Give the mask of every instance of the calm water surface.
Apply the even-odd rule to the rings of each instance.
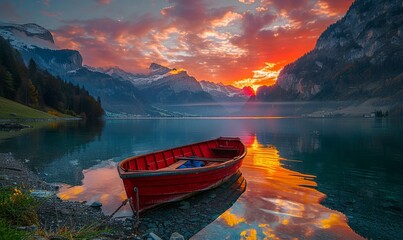
[[[396,239],[403,235],[403,206],[401,202],[403,195],[403,122],[384,119],[310,119],[288,118],[258,119],[189,119],[129,120],[107,121],[103,123],[85,123],[79,122],[53,123],[48,126],[17,137],[0,140],[0,152],[12,152],[18,159],[28,159],[30,167],[48,181],[66,184],[59,193],[60,198],[84,201],[102,201],[105,214],[113,212],[126,197],[115,164],[126,157],[222,136],[240,136],[247,147],[248,153],[240,170],[247,182],[246,191],[233,205],[210,224],[192,238],[197,239],[287,239],[295,238],[310,239],[359,239],[365,237],[388,239]],[[131,214],[127,208],[118,213],[122,216]]]

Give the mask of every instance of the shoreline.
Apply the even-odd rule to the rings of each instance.
[[[36,235],[36,231],[39,229],[46,232],[58,232],[58,229],[63,228],[74,231],[80,231],[83,227],[96,225],[108,220],[108,216],[104,215],[99,207],[92,207],[85,202],[65,201],[61,200],[56,194],[59,187],[56,185],[48,183],[39,178],[36,174],[29,169],[23,161],[14,158],[11,153],[0,153],[0,187],[16,187],[32,195],[39,204],[36,210],[39,218],[38,226],[15,226],[19,229],[27,231],[31,234],[34,239],[48,239],[41,236]],[[132,225],[130,219],[122,220],[111,219],[101,226],[109,231],[101,234],[100,239],[130,239],[126,236],[131,236],[132,230]]]
[[[13,122],[11,123],[20,122],[42,122],[61,121],[75,121],[82,120],[82,118],[79,118],[71,117],[69,118],[0,118],[0,123],[6,123]]]
[[[39,195],[45,195],[50,192],[50,196],[43,198],[38,197],[38,201],[41,203],[37,210],[41,225],[34,228],[39,229],[56,229],[61,227],[65,227],[76,230],[92,224],[98,224],[109,219],[104,226],[109,230],[92,239],[102,239],[106,240],[117,239],[148,239],[146,240],[171,239],[180,240],[185,239],[189,239],[209,224],[214,221],[224,212],[233,205],[246,189],[246,182],[240,172],[236,174],[223,184],[216,188],[178,202],[171,203],[149,211],[140,218],[140,224],[137,230],[137,235],[134,235],[133,225],[134,221],[133,217],[119,218],[113,218],[111,219],[102,212],[101,207],[92,207],[85,202],[67,201],[61,200],[56,194],[58,190],[58,186],[44,181],[27,167],[24,161],[14,158],[12,153],[0,153],[0,186],[5,187],[9,186],[21,188],[26,191],[34,190]],[[24,230],[30,231],[34,238],[38,237],[30,226],[23,226]],[[41,236],[35,239],[48,239]]]

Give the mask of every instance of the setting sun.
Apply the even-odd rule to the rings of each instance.
[[[248,78],[237,81],[232,84],[236,87],[241,88],[249,86],[253,88],[255,92],[256,92],[259,87],[264,85],[267,86],[274,85],[280,72],[282,68],[282,65],[273,63],[269,63],[265,62],[266,66],[262,68],[257,70],[253,70],[253,76],[252,78]]]

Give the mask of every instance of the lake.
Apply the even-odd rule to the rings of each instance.
[[[15,157],[26,161],[30,167],[48,182],[63,183],[59,196],[63,199],[103,202],[103,211],[107,214],[112,213],[126,197],[116,169],[116,163],[127,157],[222,136],[239,136],[246,145],[248,153],[244,160],[241,172],[247,183],[246,189],[228,209],[224,209],[211,223],[201,229],[192,239],[289,239],[293,238],[314,239],[359,239],[363,238],[397,239],[403,235],[403,172],[403,121],[390,119],[300,118],[206,118],[202,119],[162,119],[108,120],[104,122],[90,123],[76,121],[62,122],[52,122],[41,128],[31,129],[25,134],[0,140],[0,152],[12,152]],[[127,208],[118,213],[122,216],[131,214]]]

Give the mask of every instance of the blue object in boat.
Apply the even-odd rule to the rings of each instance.
[[[185,163],[178,167],[178,169],[193,168],[200,167],[204,166],[204,162],[203,161],[195,160],[189,160],[185,162]]]

